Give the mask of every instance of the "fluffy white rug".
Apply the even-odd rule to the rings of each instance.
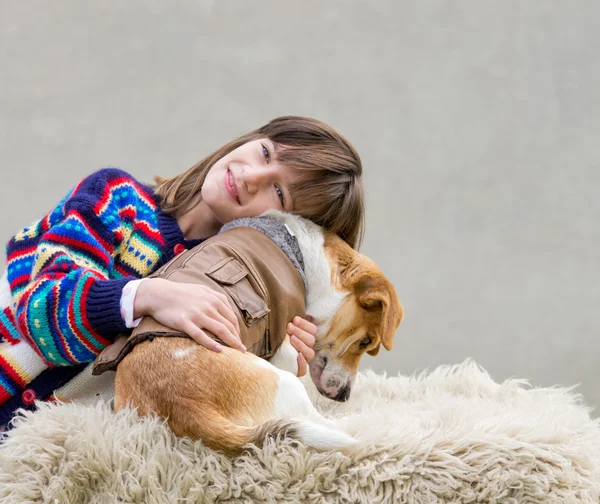
[[[351,400],[343,405],[317,396],[313,388],[309,388],[318,408],[328,416],[339,419],[344,428],[362,442],[351,454],[314,452],[288,439],[277,439],[233,461],[186,439],[177,439],[158,419],[140,418],[126,410],[114,416],[105,403],[94,406],[43,404],[38,412],[21,417],[0,448],[0,502],[114,503],[119,502],[261,502],[476,503],[598,503],[600,491],[600,421],[592,420],[579,395],[562,388],[530,388],[524,380],[508,380],[499,385],[471,360],[456,366],[442,367],[417,377],[387,377],[368,372],[359,375]]]

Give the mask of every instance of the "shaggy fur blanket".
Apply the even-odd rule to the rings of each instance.
[[[175,437],[160,419],[139,417],[127,409],[114,415],[105,402],[94,406],[41,404],[37,412],[23,414],[0,446],[0,502],[113,503],[279,502],[348,503],[598,503],[600,491],[600,426],[571,388],[532,388],[523,380],[511,379],[497,385],[484,370],[470,360],[452,367],[441,367],[426,375],[387,377],[370,372],[360,373],[349,403],[335,403],[319,396],[312,386],[308,389],[319,410],[329,417],[338,419],[343,428],[360,440],[359,447],[348,453],[312,451],[290,439],[271,439],[261,450],[255,447],[239,458],[229,459],[187,439]]]

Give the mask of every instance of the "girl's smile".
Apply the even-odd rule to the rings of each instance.
[[[224,183],[227,190],[233,199],[239,204],[241,204],[239,197],[239,193],[238,186],[233,175],[230,169],[227,169],[224,179]]]

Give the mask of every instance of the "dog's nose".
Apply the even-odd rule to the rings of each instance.
[[[351,389],[349,384],[346,384],[338,393],[333,399],[337,401],[343,402],[348,400],[350,395]]]

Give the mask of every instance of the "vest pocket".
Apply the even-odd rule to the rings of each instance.
[[[264,300],[256,291],[253,287],[248,277],[250,273],[245,265],[234,257],[229,257],[224,259],[209,269],[205,274],[220,285],[227,292],[243,315],[247,326],[252,326],[266,315],[270,311]]]

